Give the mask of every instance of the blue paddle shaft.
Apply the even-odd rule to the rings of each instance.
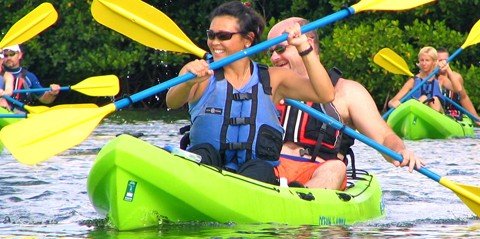
[[[27,115],[25,114],[0,114],[0,118],[27,118]]]
[[[3,95],[2,97],[4,98],[8,101],[16,106],[18,106],[20,108],[24,109],[25,105],[25,104],[7,95]]]
[[[447,101],[453,105],[459,110],[463,112],[462,113],[466,114],[468,117],[475,121],[480,122],[480,119],[475,116],[472,114],[467,110],[456,102],[448,97],[442,95],[442,98],[446,101]]]
[[[403,160],[402,156],[389,148],[371,139],[334,119],[333,118],[310,107],[302,103],[295,100],[290,99],[286,99],[285,102],[290,105],[299,109],[307,113],[311,116],[335,128],[336,129],[341,131],[354,138],[359,140],[380,152],[388,156],[397,161],[402,162]],[[416,170],[426,176],[435,181],[439,182],[441,177],[433,172],[424,167]]]
[[[415,87],[410,91],[403,97],[400,100],[401,104],[402,103],[411,98],[412,95],[417,91],[427,82],[439,72],[439,67],[436,67],[433,72],[432,72]],[[450,62],[464,50],[462,48],[458,48],[447,60],[447,63]],[[382,119],[387,119],[390,114],[396,109],[394,108],[390,108],[382,117],[384,118]]]
[[[53,89],[49,88],[33,88],[29,89],[24,89],[14,90],[13,93],[35,93],[51,91]],[[60,91],[67,91],[71,89],[71,87],[69,86],[63,86],[65,87],[60,87]]]
[[[117,110],[124,108],[131,104],[152,96],[174,86],[195,78],[193,73],[188,72],[180,76],[171,79],[134,94],[129,97],[119,100],[114,103]],[[243,50],[210,64],[210,69],[215,70],[223,67],[235,61],[268,49],[268,48],[281,43],[287,40],[288,34],[285,33],[275,38],[263,42]],[[328,16],[322,18],[303,26],[301,29],[302,33],[308,32],[329,24],[345,18],[355,13],[354,8],[351,7],[341,10]]]

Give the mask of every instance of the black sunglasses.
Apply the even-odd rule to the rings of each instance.
[[[3,53],[4,57],[12,57],[16,55],[18,53],[14,51],[4,51]]]
[[[221,41],[230,40],[234,34],[240,34],[243,32],[233,32],[223,31],[215,32],[212,30],[208,30],[206,31],[208,39],[213,40],[216,38]]]
[[[278,54],[283,54],[288,46],[289,45],[277,45],[274,47],[269,49],[269,51],[270,55],[272,55],[274,51],[275,52]]]

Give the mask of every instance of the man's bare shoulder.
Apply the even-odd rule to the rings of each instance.
[[[356,93],[364,93],[366,92],[368,93],[367,89],[360,83],[356,81],[350,79],[340,78],[335,87],[337,93],[338,92],[346,93],[350,94],[355,93],[357,92],[351,92],[354,91],[360,91]]]

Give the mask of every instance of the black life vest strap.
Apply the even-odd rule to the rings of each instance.
[[[252,149],[252,145],[251,143],[243,142],[235,142],[231,143],[221,143],[221,148],[223,148],[225,150],[243,150],[247,149],[248,150]]]
[[[226,160],[225,156],[225,152],[227,149],[226,144],[227,146],[226,139],[227,133],[229,125],[230,119],[232,102],[233,98],[233,87],[231,84],[227,83],[226,101],[224,111],[223,123],[221,127],[220,136],[220,148],[219,152],[221,156],[221,158],[224,162]],[[224,80],[224,78],[216,78],[217,80],[219,79]],[[222,71],[222,77],[223,75],[223,69]],[[239,162],[234,162],[237,163]]]
[[[248,100],[252,99],[252,94],[250,93],[234,93],[233,96],[233,100],[239,101]]]
[[[338,69],[338,68],[334,66],[328,72],[328,74],[330,78],[333,85],[333,86],[337,86],[336,85],[338,81],[340,77],[341,78],[343,73],[342,72],[342,71]]]
[[[259,75],[259,80],[261,83],[263,87],[264,93],[268,95],[272,95],[272,88],[270,82],[270,78],[268,70],[268,66],[261,64],[256,64],[258,65]]]
[[[254,123],[252,119],[249,117],[237,117],[235,118],[230,118],[229,123],[231,125],[245,125],[249,124]]]
[[[318,137],[312,154],[311,155],[311,161],[314,162],[315,162],[316,158],[319,154],[320,149],[322,144],[323,139],[326,133],[327,124],[325,123],[323,123],[321,127],[320,132],[318,135]]]

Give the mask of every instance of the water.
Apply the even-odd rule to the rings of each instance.
[[[174,115],[170,112],[157,112],[153,114],[145,113],[118,112],[108,118],[99,125],[88,139],[79,145],[34,167],[20,164],[6,152],[1,155],[0,168],[0,238],[147,238],[170,237],[237,238],[241,237],[312,238],[324,237],[329,238],[467,238],[480,237],[480,221],[453,192],[434,181],[416,172],[410,173],[404,168],[396,168],[384,161],[380,154],[357,140],[354,148],[357,158],[357,167],[378,175],[383,188],[387,216],[383,219],[346,227],[291,226],[278,224],[261,224],[247,225],[211,223],[190,223],[161,225],[157,228],[135,232],[118,232],[107,227],[100,216],[91,205],[86,192],[86,179],[96,154],[104,144],[120,133],[143,134],[142,139],[157,145],[175,144],[179,141],[178,128],[187,124],[187,120],[180,120],[184,115]],[[480,130],[476,129],[477,138],[469,139],[407,141],[406,144],[428,163],[428,169],[455,182],[480,187],[480,158],[478,154],[480,147]]]

